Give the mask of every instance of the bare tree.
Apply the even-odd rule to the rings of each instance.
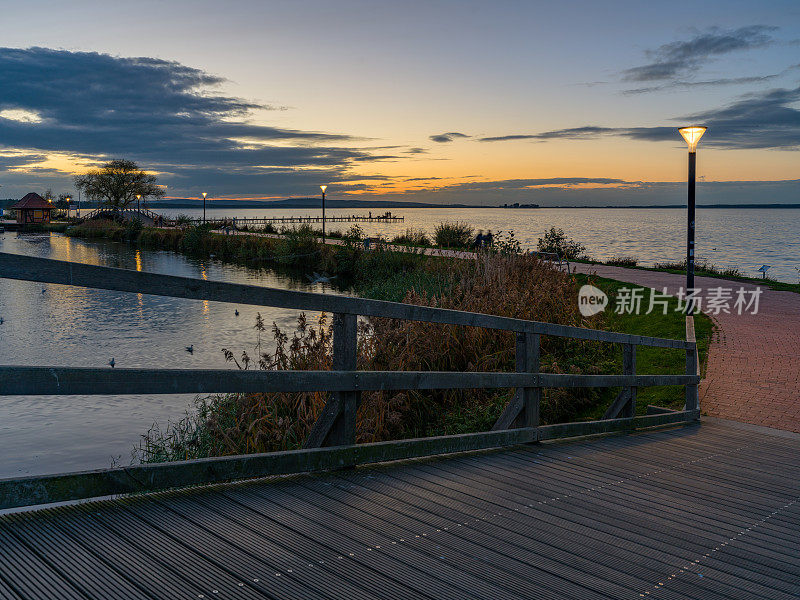
[[[143,198],[160,198],[164,196],[164,189],[158,185],[156,176],[141,170],[135,162],[122,159],[110,161],[100,168],[75,177],[75,186],[84,193],[86,197],[90,199],[117,210],[122,210],[135,201],[138,194]]]

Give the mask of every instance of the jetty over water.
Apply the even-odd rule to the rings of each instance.
[[[286,216],[284,217],[243,218],[239,217],[216,217],[212,219],[206,219],[205,222],[219,225],[234,224],[238,227],[243,226],[254,227],[279,224],[303,224],[322,223],[324,219],[320,216]],[[324,220],[327,223],[341,222],[354,223],[362,222],[377,223],[387,223],[404,222],[404,217],[385,213],[387,214],[374,216],[368,215],[350,215],[326,216]]]
[[[223,457],[0,480],[0,508],[26,507],[78,499],[114,497],[0,516],[0,599],[218,598],[424,599],[608,599],[652,597],[670,599],[795,598],[799,596],[800,439],[715,421],[699,423],[697,350],[690,316],[685,340],[655,338],[427,307],[200,280],[0,253],[0,277],[128,292],[333,312],[333,371],[270,371],[0,367],[0,395],[130,394],[327,391],[330,397],[302,450]],[[358,315],[514,331],[516,335],[517,372],[372,372],[356,370]],[[355,445],[356,412],[362,390],[453,388],[517,389],[492,431]],[[540,337],[544,335],[620,344],[623,358],[623,374],[589,375],[540,373]],[[543,387],[621,387],[602,421],[542,425],[538,419]],[[642,375],[636,373],[636,348],[644,345],[687,355],[684,374]],[[682,411],[650,407],[646,416],[634,414],[638,387],[682,385],[687,403]]]

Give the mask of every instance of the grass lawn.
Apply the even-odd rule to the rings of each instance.
[[[663,310],[656,309],[650,314],[621,314],[613,313],[609,329],[625,333],[675,339],[685,339],[685,315],[675,310],[677,306],[677,298],[670,298],[667,314],[663,314]],[[681,350],[638,346],[636,353],[636,374],[681,374],[685,372],[685,352]],[[678,409],[683,408],[685,392],[683,386],[663,386],[661,387],[639,388],[637,396],[637,414],[645,414],[647,405],[654,405]],[[697,314],[695,318],[695,331],[698,347],[702,372],[704,372],[709,345],[714,326],[712,321],[706,314]],[[593,285],[601,289],[609,295],[609,306],[605,311],[613,311],[619,289],[625,287],[629,288],[636,287],[631,284],[603,278],[593,278]],[[591,419],[600,418],[619,390],[615,388],[609,391],[607,402],[584,414],[582,418]],[[622,347],[618,346],[619,350],[616,365],[618,374],[622,372]],[[578,274],[580,280],[587,281],[589,277]],[[643,308],[647,305],[648,292],[646,292]]]

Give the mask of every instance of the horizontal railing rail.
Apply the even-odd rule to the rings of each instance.
[[[372,391],[422,389],[492,389],[534,387],[547,388],[570,387],[606,387],[629,386],[643,387],[696,384],[699,377],[692,375],[591,375],[491,372],[381,371],[272,371],[176,369],[145,369],[0,366],[0,395],[89,395],[234,393],[340,391]]]
[[[698,419],[697,388],[700,380],[693,326],[687,318],[687,340],[648,337],[432,307],[195,279],[0,253],[0,278],[4,278],[126,292],[333,313],[333,354],[331,371],[198,370],[0,366],[0,395],[84,395],[326,392],[330,395],[301,450],[139,465],[74,473],[0,480],[0,509],[4,508],[225,481],[233,479],[318,470],[459,451],[474,450],[581,435],[587,435],[688,422]],[[377,317],[503,330],[516,333],[516,372],[357,371],[357,316]],[[474,389],[517,389],[491,432],[355,445],[356,414],[362,391],[399,390]],[[539,364],[541,334],[623,345],[623,374],[597,375],[540,373]],[[539,407],[543,388],[618,387],[623,388],[601,421],[541,426],[539,422]],[[681,350],[686,353],[686,374],[636,375],[636,349],[639,345]],[[637,388],[669,385],[686,386],[686,404],[683,411],[655,410],[659,413],[635,417]]]

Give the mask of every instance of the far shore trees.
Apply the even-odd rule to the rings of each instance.
[[[96,169],[75,177],[75,186],[84,193],[85,197],[96,202],[103,206],[118,210],[122,210],[137,201],[137,194],[143,200],[147,198],[160,198],[164,196],[164,189],[156,183],[157,179],[155,175],[145,172],[133,161],[121,159],[111,161]]]

